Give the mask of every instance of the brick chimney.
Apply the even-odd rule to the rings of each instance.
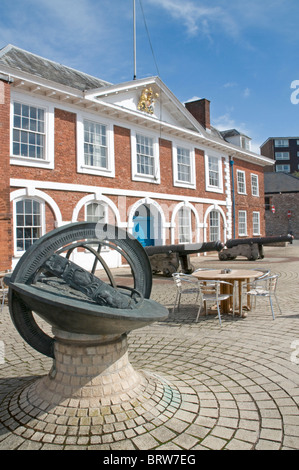
[[[206,99],[201,99],[191,102],[189,102],[185,103],[185,107],[202,126],[206,129],[210,129],[210,101]]]

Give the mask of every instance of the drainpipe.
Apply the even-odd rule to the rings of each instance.
[[[232,210],[233,228],[233,239],[235,239],[235,196],[234,177],[234,173],[233,169],[234,161],[233,159],[230,159],[231,174],[232,188]]]

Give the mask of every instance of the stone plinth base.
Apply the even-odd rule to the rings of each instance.
[[[70,449],[75,445],[83,448],[116,449],[152,448],[158,445],[158,441],[150,435],[148,443],[148,432],[157,433],[157,439],[169,439],[169,432],[172,437],[176,436],[164,427],[164,423],[180,417],[182,398],[180,390],[176,385],[150,371],[135,371],[128,359],[127,337],[90,337],[66,334],[60,331],[54,331],[55,339],[55,359],[49,375],[34,380],[17,389],[3,400],[2,406],[10,417],[6,424],[7,428],[18,437],[25,438],[29,448],[39,448],[43,446],[58,446],[62,449]],[[187,390],[183,383],[184,396],[190,401],[190,406],[195,407],[198,400],[196,394],[192,394],[189,386]]]
[[[140,393],[140,388],[144,382],[144,377],[135,371],[128,360],[128,353],[127,336],[95,336],[71,334],[53,329],[53,333],[55,337],[55,345],[53,366],[48,376],[38,381],[35,386],[35,394],[50,404],[59,405],[67,399],[84,401],[86,406],[100,406],[110,401],[118,403],[132,398]]]

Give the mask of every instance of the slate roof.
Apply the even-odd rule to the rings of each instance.
[[[216,128],[212,126],[210,126],[211,131],[212,135],[220,139],[221,140],[225,140],[222,134],[222,132],[221,132]]]
[[[0,50],[0,64],[25,72],[29,73],[38,77],[46,79],[81,91],[99,88],[112,84],[105,81],[63,65],[18,48],[12,45],[9,45]]]
[[[228,129],[230,130],[221,131],[221,135],[222,135],[224,139],[228,137],[237,136],[244,136],[250,139],[250,137],[249,137],[235,129]]]
[[[265,194],[286,193],[299,192],[299,178],[289,174],[285,173],[265,172],[264,175],[264,190]]]

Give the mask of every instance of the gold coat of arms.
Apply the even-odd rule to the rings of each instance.
[[[154,93],[151,87],[149,88],[145,88],[142,92],[138,105],[138,110],[151,114],[155,113],[154,112],[154,105],[156,100],[159,96],[159,94],[158,93]]]

